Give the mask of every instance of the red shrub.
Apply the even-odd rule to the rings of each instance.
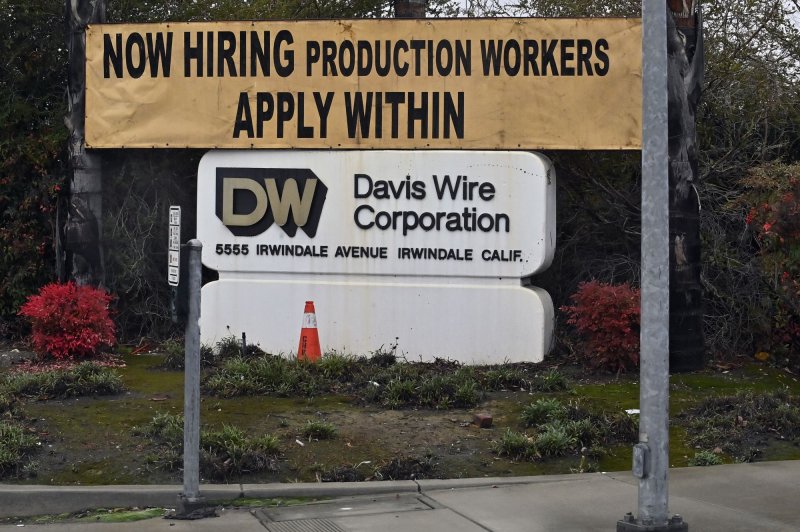
[[[574,306],[562,306],[561,310],[568,315],[567,323],[572,324],[585,337],[588,362],[592,367],[615,371],[624,371],[638,366],[639,360],[640,291],[626,283],[614,285],[592,281],[580,284],[576,293],[571,296]]]
[[[63,284],[53,283],[43,286],[38,295],[30,296],[25,304],[20,308],[19,314],[29,319],[32,325],[32,342],[35,350],[41,355],[51,355],[55,358],[60,359],[89,357],[98,353],[101,348],[113,346],[114,342],[115,326],[109,315],[110,295],[102,289],[86,286],[78,286],[71,282]]]

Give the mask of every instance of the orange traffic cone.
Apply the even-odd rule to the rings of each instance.
[[[314,362],[318,361],[321,357],[321,351],[319,339],[314,305],[314,301],[306,301],[305,306],[300,339],[298,349],[298,359]]]

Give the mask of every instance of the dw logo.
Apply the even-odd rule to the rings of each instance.
[[[235,236],[253,236],[263,233],[274,223],[292,238],[300,227],[310,238],[315,236],[328,189],[321,180],[309,169],[265,168],[217,168],[216,179],[216,215]]]

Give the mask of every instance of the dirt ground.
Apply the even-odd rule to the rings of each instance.
[[[341,396],[302,398],[248,397],[225,399],[203,396],[201,406],[202,429],[218,429],[227,424],[240,428],[252,436],[268,434],[277,436],[282,451],[275,471],[247,474],[226,481],[250,483],[400,478],[449,478],[569,473],[590,467],[602,471],[618,471],[630,468],[631,445],[621,444],[608,449],[609,453],[588,463],[577,454],[548,460],[514,462],[493,452],[493,446],[507,430],[524,431],[520,418],[521,410],[543,394],[516,390],[490,393],[476,408],[443,410],[387,410],[358,403],[353,398]],[[41,450],[34,456],[36,475],[13,482],[67,485],[181,483],[181,469],[166,471],[153,465],[160,451],[148,438],[136,434],[135,427],[143,427],[158,413],[183,414],[183,372],[158,369],[164,358],[156,354],[126,355],[124,368],[119,369],[127,391],[117,396],[63,400],[29,400],[22,406],[28,424],[41,441]],[[719,393],[731,394],[744,386],[756,389],[786,388],[800,395],[800,384],[796,375],[758,365],[745,368],[712,370],[672,378],[670,412],[675,416],[702,398]],[[565,402],[584,401],[616,413],[638,407],[637,374],[588,376],[580,367],[565,366],[558,369],[572,382],[572,390],[548,394]],[[686,466],[695,449],[686,446],[686,429],[671,427],[670,465]],[[303,437],[303,427],[311,420],[327,421],[337,428],[336,438],[319,441]],[[763,459],[799,458],[797,446],[775,447],[777,454],[765,452]],[[493,416],[492,428],[480,428],[471,422],[475,413],[487,413]],[[22,359],[31,354],[9,349],[0,352],[0,360]]]
[[[252,435],[271,434],[278,437],[283,451],[276,472],[250,474],[230,481],[257,482],[288,482],[360,478],[380,480],[391,463],[391,474],[408,477],[450,478],[566,472],[580,465],[580,457],[568,457],[546,465],[529,462],[516,463],[492,454],[492,444],[509,428],[520,430],[518,415],[523,406],[533,401],[526,391],[495,392],[475,409],[429,410],[387,410],[355,403],[351,398],[338,396],[302,398],[249,397],[226,399],[202,397],[201,422],[203,428],[219,428],[224,424],[235,425]],[[62,400],[28,401],[22,409],[41,441],[42,451],[35,456],[37,475],[18,481],[51,484],[109,484],[181,482],[181,471],[161,471],[151,463],[156,449],[152,442],[134,434],[134,428],[144,426],[158,413],[182,414],[183,404],[183,373],[158,369],[162,357],[152,355],[126,356],[126,367],[120,369],[127,391],[119,396]],[[302,429],[309,420],[325,420],[337,428],[336,437],[330,440],[310,440],[302,436]],[[479,412],[493,415],[493,427],[480,429],[472,422],[474,414]]]

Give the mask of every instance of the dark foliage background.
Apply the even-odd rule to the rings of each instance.
[[[706,292],[706,337],[712,354],[722,357],[770,348],[777,303],[753,233],[745,222],[749,200],[742,180],[755,168],[800,162],[800,33],[790,17],[799,10],[795,0],[711,0],[702,3],[706,25],[706,83],[698,118],[702,181],[696,189],[702,205],[703,281]],[[55,277],[54,235],[63,220],[67,180],[65,112],[66,54],[63,0],[0,0],[0,249],[0,333],[5,337],[21,333],[16,314],[24,298]],[[176,332],[169,321],[169,291],[166,283],[167,213],[170,203],[183,206],[184,240],[194,235],[196,168],[202,152],[181,150],[125,151],[103,151],[104,228],[107,289],[116,295],[115,309],[120,338],[129,341],[144,336],[162,339]],[[638,152],[549,152],[558,172],[558,244],[552,268],[532,281],[551,292],[556,308],[566,303],[581,281],[639,282],[640,161]],[[391,3],[379,0],[166,0],[108,0],[108,22],[351,17],[392,17]],[[523,0],[518,4],[490,1],[453,2],[442,0],[430,3],[427,16],[638,16],[639,0]],[[567,329],[558,315],[561,346],[570,346]]]

